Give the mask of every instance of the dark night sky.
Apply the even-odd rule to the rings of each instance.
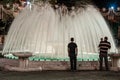
[[[96,5],[97,6],[100,8],[104,7],[108,8],[112,6],[116,7],[115,8],[119,6],[120,6],[120,0],[92,0]]]
[[[90,0],[93,1],[94,4],[100,8],[106,7],[107,8],[111,7],[112,6],[116,7],[115,8],[119,6],[120,6],[120,0]],[[68,4],[71,2],[74,3],[76,1],[80,1],[82,0],[58,0],[58,2],[64,2]],[[84,0],[81,1],[85,1],[85,0]],[[89,0],[86,0],[87,1]]]

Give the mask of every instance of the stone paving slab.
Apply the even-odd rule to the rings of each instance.
[[[68,71],[47,71],[31,72],[11,72],[1,71],[0,74],[0,80],[120,80],[120,72],[103,71],[78,71],[74,72]]]

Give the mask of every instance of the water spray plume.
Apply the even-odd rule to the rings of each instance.
[[[77,42],[78,48],[78,58],[88,58],[88,59],[97,55],[98,57],[98,45],[101,37],[107,36],[109,40],[111,43],[112,47],[110,52],[114,52],[117,50],[116,49],[113,38],[107,24],[106,23],[104,19],[101,15],[99,11],[92,5],[86,5],[86,9],[85,9],[81,7],[77,8],[77,9],[73,7],[74,8],[70,11],[68,11],[66,6],[58,6],[57,9],[53,9],[50,4],[46,3],[41,3],[43,4],[34,4],[31,9],[31,10],[27,7],[16,17],[11,26],[6,39],[3,51],[3,54],[11,54],[17,52],[23,52],[28,51],[33,53],[33,55],[35,55],[40,58],[68,58],[67,48],[67,44],[70,42],[70,38],[73,37],[74,37],[76,44]]]

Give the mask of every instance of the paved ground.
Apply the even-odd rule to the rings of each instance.
[[[120,72],[103,71],[79,71],[75,72],[67,71],[50,71],[34,72],[12,72],[0,71],[0,80],[120,80]]]

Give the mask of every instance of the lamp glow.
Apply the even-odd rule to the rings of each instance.
[[[111,9],[114,9],[113,5],[112,7],[111,5]]]

